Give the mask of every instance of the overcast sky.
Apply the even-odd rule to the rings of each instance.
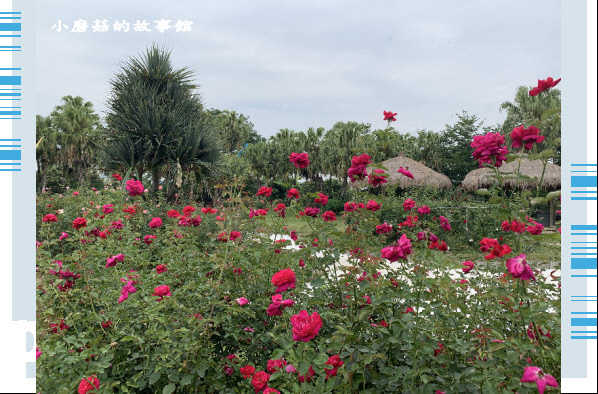
[[[517,86],[535,84],[538,78],[560,77],[560,0],[420,0],[416,1],[288,0],[169,0],[165,1],[111,0],[46,0],[37,2],[37,114],[48,115],[63,95],[79,95],[92,102],[102,116],[105,110],[110,78],[119,69],[119,63],[142,52],[153,42],[170,47],[175,67],[188,66],[193,69],[206,107],[233,110],[248,115],[260,134],[270,137],[283,127],[303,132],[309,127],[331,127],[337,120],[371,123],[373,128],[384,128],[383,110],[399,113],[394,126],[403,133],[423,128],[438,131],[455,122],[455,113],[465,110],[486,120],[486,126],[501,122],[506,115],[499,112],[499,103],[513,99]],[[193,21],[191,32],[156,31],[154,20]],[[91,26],[96,19],[106,19],[111,26],[108,32],[92,32]],[[90,26],[84,34],[71,32],[74,20],[85,19]],[[138,20],[147,20],[153,32],[135,32],[132,25]],[[131,24],[129,32],[112,31],[114,22],[125,20]],[[69,28],[58,32],[59,20]]]

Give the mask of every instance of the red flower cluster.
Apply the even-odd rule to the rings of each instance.
[[[300,198],[300,194],[298,190],[294,188],[293,188],[287,191],[287,197],[290,198],[294,198],[298,199]]]
[[[385,171],[381,169],[377,169],[373,171],[373,173],[368,176],[368,181],[371,186],[372,184],[372,187],[376,187],[382,184],[384,184],[388,182],[385,175]]]
[[[86,378],[82,379],[79,385],[78,392],[78,394],[86,394],[90,391],[94,391],[99,390],[100,383],[95,374],[91,376]]]
[[[377,225],[376,228],[376,233],[379,235],[391,232],[392,230],[392,225],[390,225],[385,222],[381,225]]]
[[[514,220],[511,222],[504,220],[501,224],[501,228],[505,231],[512,231],[516,233],[521,233],[525,232],[526,226],[526,224],[521,222],[517,220]]]
[[[309,157],[307,153],[291,153],[289,158],[291,163],[293,163],[295,167],[301,169],[305,168],[310,164]]]
[[[514,128],[511,133],[510,136],[512,140],[512,148],[519,148],[523,145],[526,150],[530,150],[535,143],[540,143],[545,140],[545,136],[539,135],[540,131],[537,127],[533,126],[526,128],[522,125]]]
[[[47,214],[42,220],[42,222],[57,222],[57,218],[56,215],[52,214]]]
[[[462,264],[466,267],[461,269],[464,271],[462,272],[466,273],[470,272],[474,267],[475,265],[476,264],[471,261],[467,261]]]
[[[322,193],[318,193],[318,196],[320,196],[313,201],[317,204],[318,203],[319,203],[324,206],[325,205],[327,204],[329,197],[325,195]]]
[[[397,172],[400,173],[409,178],[414,179],[414,177],[412,173],[409,170],[402,167],[401,166]]]
[[[258,371],[260,372],[255,373],[252,378],[252,385],[256,394],[263,391],[267,388],[267,384],[271,375],[263,371]]]
[[[381,250],[381,256],[386,259],[392,262],[398,261],[399,258],[406,259],[413,251],[410,238],[409,240],[404,233],[397,242],[397,244],[386,247]]]
[[[551,77],[549,77],[545,80],[538,80],[538,82],[537,86],[530,90],[529,93],[530,96],[535,96],[544,91],[554,87],[555,86],[561,81],[561,78],[555,80]]]
[[[142,183],[140,181],[136,180],[128,180],[125,187],[128,191],[130,196],[137,196],[142,195],[144,191],[144,187]]]
[[[336,221],[337,219],[335,213],[332,211],[325,211],[321,216],[324,220],[325,222],[330,221]]]
[[[320,211],[320,209],[319,208],[311,207],[306,207],[304,210],[304,214],[307,216],[313,217],[317,217],[319,215]]]
[[[405,212],[409,211],[415,207],[416,206],[416,202],[410,198],[407,198],[403,203],[402,205],[404,209]]]
[[[162,285],[155,288],[153,293],[152,296],[156,296],[160,297],[155,301],[161,301],[164,297],[172,295],[170,291],[170,289],[168,285]]]
[[[278,203],[274,210],[276,212],[283,218],[285,218],[286,214],[286,208],[285,204],[281,203]]]
[[[340,359],[339,355],[334,355],[330,357],[329,358],[325,364],[325,365],[329,365],[332,366],[332,369],[325,369],[326,377],[326,379],[333,377],[337,375],[338,369],[344,365],[344,362],[340,360]]]
[[[505,138],[499,133],[494,133],[490,132],[482,136],[474,136],[474,140],[471,143],[471,147],[474,148],[473,157],[479,162],[479,167],[483,167],[484,163],[492,164],[496,167],[501,167],[506,158],[508,151],[507,147],[505,145]]]
[[[384,119],[382,120],[386,120],[390,122],[392,121],[396,121],[395,115],[396,117],[397,113],[392,113],[392,111],[383,111],[384,115]]]
[[[498,257],[499,258],[503,256],[512,252],[511,248],[507,244],[501,245],[496,239],[484,238],[479,242],[480,246],[480,250],[484,252],[491,252],[485,256],[485,260],[490,260]]]
[[[292,331],[293,333],[293,341],[299,341],[308,342],[316,336],[323,325],[321,318],[317,312],[315,312],[310,316],[306,310],[303,310],[297,315],[292,316],[290,320],[293,327]]]
[[[263,209],[258,209],[256,210],[250,209],[249,218],[251,218],[255,216],[266,216],[268,211],[268,209],[265,209],[261,208]]]
[[[72,227],[77,230],[84,227],[87,227],[87,223],[85,218],[81,217],[79,217],[75,219],[72,224]]]
[[[278,288],[276,288],[275,293],[281,293],[286,291],[290,289],[294,289],[296,280],[295,274],[289,267],[276,273],[272,276],[271,283]]]
[[[151,228],[158,228],[162,226],[162,219],[158,217],[154,217],[149,223],[148,226]]]
[[[294,300],[289,299],[283,300],[281,294],[276,294],[272,296],[272,304],[268,307],[267,312],[268,316],[282,316],[282,311],[285,307],[289,307],[295,304]],[[269,372],[273,372],[270,369]]]
[[[352,183],[358,180],[364,179],[367,174],[366,168],[367,164],[372,163],[371,158],[368,154],[363,153],[359,156],[354,156],[352,159],[352,164],[348,171],[348,175]]]
[[[374,200],[369,200],[366,206],[366,209],[371,211],[374,212],[381,209],[381,205]]]
[[[269,188],[265,186],[261,187],[260,188],[256,194],[256,196],[261,196],[270,197],[272,193],[272,188]]]

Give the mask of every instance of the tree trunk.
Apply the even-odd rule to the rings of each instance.
[[[47,163],[44,163],[43,167],[43,171],[41,181],[41,188],[42,192],[46,187],[47,181],[47,173],[48,167]]]
[[[152,176],[152,180],[151,193],[153,194],[157,193],[160,181],[161,175],[161,173],[159,169],[155,168],[151,171]]]
[[[345,193],[347,188],[347,176],[344,176],[342,182],[341,192],[341,196],[344,196]]]
[[[79,185],[80,186],[81,186],[83,178],[82,163],[83,162],[79,161],[77,162],[76,171],[77,181]]]

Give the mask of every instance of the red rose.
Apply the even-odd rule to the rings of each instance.
[[[176,218],[182,215],[176,210],[170,210],[167,212],[167,216],[171,218]]]
[[[97,379],[96,375],[95,375],[90,376],[90,377],[82,379],[79,386],[78,390],[78,394],[85,394],[89,392],[90,391],[94,391],[99,389],[100,384],[99,379]]]
[[[381,205],[374,200],[369,200],[366,206],[366,209],[371,211],[374,212],[381,209]]]
[[[78,230],[79,229],[85,227],[87,227],[87,223],[85,218],[81,217],[77,217],[73,222],[72,227]]]
[[[257,193],[256,196],[262,196],[262,195],[267,197],[271,196],[272,192],[272,188],[269,188],[265,186],[264,186],[260,188]]]
[[[186,215],[187,215],[195,211],[196,209],[195,207],[189,206],[185,206],[183,210],[183,214]]]
[[[542,92],[551,88],[557,85],[561,80],[561,78],[555,80],[554,81],[552,77],[549,77],[545,80],[538,80],[538,85],[528,92],[530,96],[535,96]]]
[[[306,310],[303,310],[297,315],[292,316],[290,320],[293,327],[292,331],[293,333],[293,341],[299,341],[308,342],[316,336],[323,325],[321,318],[317,312],[315,312],[310,316]]]
[[[325,195],[322,193],[318,193],[318,196],[320,196],[313,201],[316,203],[321,203],[322,205],[326,205],[328,201],[329,197]]]
[[[389,122],[392,121],[396,121],[395,115],[396,117],[397,113],[393,113],[390,111],[383,111],[384,115],[384,119],[382,120],[388,120]]]
[[[162,222],[161,218],[157,217],[154,217],[150,222],[148,225],[152,228],[158,228],[162,226]]]
[[[269,373],[273,373],[282,370],[283,366],[284,366],[288,363],[284,360],[280,359],[276,359],[274,360],[270,359],[267,363],[267,370]]]
[[[159,274],[163,273],[167,271],[169,271],[168,270],[166,266],[167,265],[161,264],[156,267],[156,272]]]
[[[301,169],[305,168],[310,164],[309,157],[307,153],[291,153],[289,157],[290,162],[293,163],[296,168],[300,168]]]
[[[275,286],[277,286],[275,293],[281,293],[286,291],[290,289],[294,289],[296,280],[295,274],[289,267],[276,273],[272,276],[271,283]]]
[[[330,221],[336,221],[337,219],[334,212],[330,211],[325,211],[321,216],[324,220],[325,222]]]
[[[57,218],[56,215],[52,214],[47,214],[42,220],[42,222],[57,222]]]
[[[154,293],[151,295],[161,297],[156,301],[161,301],[164,297],[172,295],[170,291],[170,289],[168,285],[163,285],[156,287]]]
[[[474,139],[471,143],[471,147],[474,148],[473,157],[479,162],[479,167],[483,167],[483,164],[492,164],[497,168],[502,166],[503,161],[505,161],[508,150],[505,145],[505,138],[499,133],[488,132],[487,134],[474,136]]]
[[[144,191],[144,187],[142,183],[140,181],[136,180],[128,180],[125,187],[128,191],[130,196],[135,196],[142,195]]]
[[[274,209],[274,211],[278,213],[282,218],[285,218],[286,212],[286,208],[285,204],[281,203],[279,203]]]
[[[293,188],[287,191],[287,197],[290,198],[294,198],[298,199],[300,198],[300,194],[298,190],[294,188]]]
[[[229,236],[230,240],[234,242],[237,238],[238,239],[242,238],[241,233],[237,231],[231,231]]]
[[[540,131],[537,127],[533,126],[526,128],[522,125],[513,129],[510,135],[512,142],[512,148],[519,148],[523,145],[526,150],[530,150],[534,144],[544,142],[545,136],[539,135]]]
[[[305,215],[312,217],[316,217],[320,212],[320,210],[319,208],[311,207],[306,207],[304,211]]]
[[[258,371],[260,372],[255,373],[252,378],[252,385],[254,388],[255,393],[259,393],[260,392],[267,388],[267,384],[270,377],[270,375],[263,371]]]
[[[241,374],[243,375],[243,379],[245,379],[251,376],[255,373],[255,369],[254,367],[250,365],[246,365],[245,367],[241,367],[240,370]]]
[[[412,173],[409,170],[402,167],[401,166],[397,172],[400,173],[409,178],[414,179],[414,177]]]

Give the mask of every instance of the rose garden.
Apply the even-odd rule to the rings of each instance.
[[[560,392],[560,229],[557,221],[552,232],[532,214],[539,205],[559,212],[560,190],[547,188],[548,171],[558,157],[561,141],[544,130],[560,129],[560,108],[551,95],[560,80],[546,79],[525,94],[548,103],[540,115],[512,126],[509,132],[491,131],[477,133],[468,142],[466,158],[485,171],[486,183],[472,191],[456,187],[441,192],[431,186],[418,187],[425,175],[408,165],[386,166],[371,146],[355,144],[346,153],[346,166],[324,181],[313,161],[324,154],[305,144],[299,148],[289,145],[283,154],[288,175],[275,179],[255,179],[241,172],[218,177],[199,188],[205,167],[185,163],[183,155],[172,162],[165,144],[164,162],[140,165],[144,159],[105,167],[106,178],[86,185],[83,161],[72,160],[77,185],[41,186],[37,199],[37,388],[41,393],[204,393],[509,393]],[[125,101],[130,75],[124,73],[113,81],[113,112],[107,128],[127,127],[133,105]],[[251,145],[226,160],[229,167],[258,156]],[[384,110],[385,132],[390,133],[398,114]],[[130,157],[136,156],[135,138],[131,138],[113,149],[130,147]],[[538,163],[541,173],[534,176],[524,172],[530,162]],[[190,134],[181,137],[191,145],[206,143]],[[326,189],[334,181],[338,189]],[[175,120],[164,114],[165,123]]]

